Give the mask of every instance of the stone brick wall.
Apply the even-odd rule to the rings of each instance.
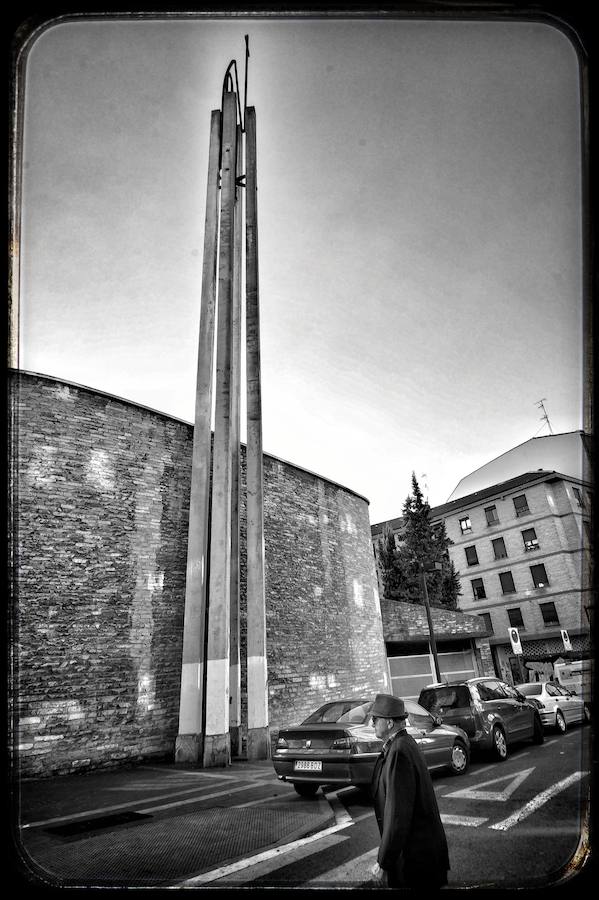
[[[11,616],[14,677],[11,686],[15,726],[15,744],[22,776],[44,775],[173,755],[178,726],[192,426],[156,412],[85,388],[29,373],[10,374],[16,421],[12,451],[14,492],[14,578]],[[270,718],[273,736],[280,726],[295,722],[330,697],[387,689],[387,671],[366,500],[348,490],[275,458],[265,456],[265,542]],[[245,468],[242,461],[240,549],[245,548]],[[244,613],[245,567],[241,569],[242,655],[245,641]]]
[[[426,609],[423,605],[399,602],[382,598],[380,602],[385,642],[396,642],[420,640],[429,633]],[[484,638],[486,630],[483,620],[478,615],[468,615],[456,610],[449,610],[431,606],[431,617],[436,640],[440,641],[457,638]]]

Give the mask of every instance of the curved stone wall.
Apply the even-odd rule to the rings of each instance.
[[[11,406],[14,416],[12,456],[14,565],[11,619],[14,669],[15,748],[23,776],[51,774],[173,755],[178,726],[189,493],[193,426],[109,395],[40,375],[14,371],[11,375]],[[326,699],[388,689],[386,661],[366,500],[348,490],[279,459],[264,455],[266,585],[270,730],[298,721]],[[245,549],[245,468],[242,447],[241,552]],[[241,567],[241,633],[244,653],[245,566]]]

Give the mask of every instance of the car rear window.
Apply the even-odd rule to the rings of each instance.
[[[419,698],[419,704],[434,715],[437,710],[442,709],[444,710],[455,709],[469,706],[470,698],[468,688],[464,685],[442,686],[444,687],[423,689]]]
[[[370,710],[374,702],[372,701],[356,706],[354,706],[341,715],[337,721],[341,723],[356,724],[363,724],[367,723],[370,717]]]
[[[522,684],[517,687],[518,691],[525,696],[541,695],[542,691],[542,685],[539,683],[530,683],[528,684]]]
[[[309,716],[302,724],[313,724],[340,721],[343,716],[343,721],[350,721],[344,717],[353,711],[360,710],[366,707],[370,708],[371,702],[367,701],[353,700],[355,701],[342,701],[331,703],[321,707]],[[365,720],[362,719],[355,724],[360,724]],[[356,715],[361,715],[361,713],[356,713]]]

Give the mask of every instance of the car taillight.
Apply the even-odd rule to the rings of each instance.
[[[336,750],[353,749],[354,744],[350,737],[346,737],[342,738],[338,738],[332,742],[331,749]]]
[[[286,739],[282,737],[279,737],[277,741],[276,749],[287,749],[289,745]]]

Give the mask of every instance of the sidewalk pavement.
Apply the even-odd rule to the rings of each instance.
[[[169,763],[148,763],[100,772],[24,780],[16,787],[14,824],[22,877],[33,884],[59,887],[100,886],[120,887],[177,886],[194,877],[202,884],[215,883],[220,873],[235,864],[242,871],[246,858],[277,852],[277,848],[335,825],[335,811],[321,792],[314,798],[300,798],[290,785],[277,780],[271,761],[235,761],[225,769],[182,768]]]

